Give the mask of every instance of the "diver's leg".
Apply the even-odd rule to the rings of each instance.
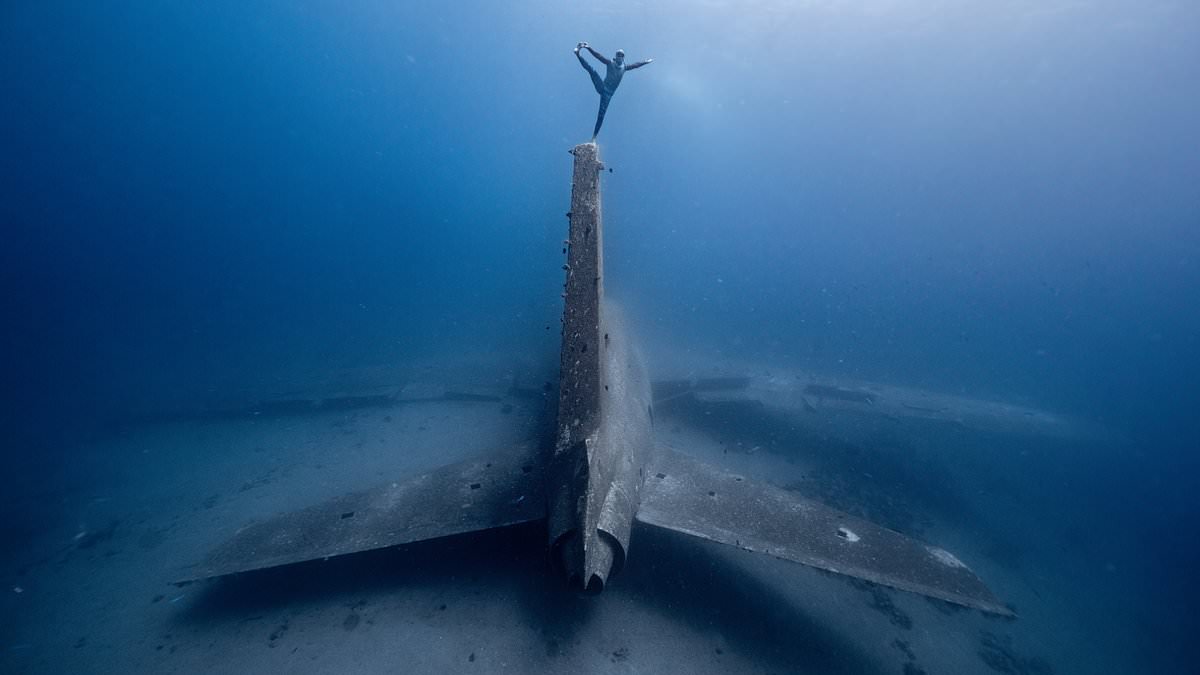
[[[595,89],[597,93],[603,95],[604,89],[604,81],[598,74],[595,69],[589,66],[588,69],[590,75]]]
[[[598,74],[596,70],[586,61],[581,53],[576,52],[577,57],[583,67],[589,74],[597,93],[603,95],[603,91],[604,85],[603,80]]]
[[[605,116],[606,110],[612,97],[602,94],[599,107],[598,115],[594,130],[592,139],[595,140],[602,125]]]

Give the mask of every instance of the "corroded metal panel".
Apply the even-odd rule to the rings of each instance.
[[[998,601],[970,569],[950,553],[779,488],[717,469],[669,450],[658,449],[646,469],[647,476],[637,520],[647,524],[865,580],[1010,617],[1013,612]]]

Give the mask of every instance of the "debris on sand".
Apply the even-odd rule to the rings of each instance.
[[[986,631],[981,632],[980,648],[978,654],[981,660],[993,671],[1007,675],[1053,675],[1053,668],[1042,659],[1037,657],[1029,657],[1017,654],[1013,649],[1011,636],[999,636]]]

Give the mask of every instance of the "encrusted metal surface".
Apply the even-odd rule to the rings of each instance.
[[[647,524],[795,562],[1010,617],[1013,612],[998,601],[970,569],[950,553],[770,485],[725,472],[666,449],[658,449],[647,468],[638,520]]]
[[[544,468],[536,446],[517,451],[454,464],[417,477],[350,494],[305,509],[246,526],[187,575],[184,582],[394,546],[407,543],[538,520],[545,516]]]
[[[562,329],[559,405],[559,436],[556,440],[556,451],[582,442],[595,431],[600,411],[601,354],[599,349],[601,316],[601,305],[603,298],[603,242],[600,189],[600,163],[597,146],[593,143],[576,145],[572,152],[574,158],[572,190]]]

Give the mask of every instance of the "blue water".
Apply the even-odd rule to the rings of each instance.
[[[608,281],[649,335],[674,336],[688,349],[1033,405],[1098,421],[1125,439],[1115,450],[1048,457],[1029,471],[1063,477],[1060,497],[1094,516],[1084,531],[1118,530],[1152,575],[1166,632],[1157,650],[1184,653],[1177,637],[1194,633],[1192,572],[1200,567],[1197,514],[1200,355],[1200,6],[1186,1],[789,3],[444,3],[444,8],[392,2],[6,3],[0,10],[0,215],[6,460],[24,464],[32,455],[70,462],[72,449],[132,409],[202,400],[218,382],[254,381],[299,361],[341,367],[410,360],[455,349],[555,353],[571,146],[589,138],[598,98],[570,50],[577,41],[655,63],[625,76],[599,138],[604,159]]]

